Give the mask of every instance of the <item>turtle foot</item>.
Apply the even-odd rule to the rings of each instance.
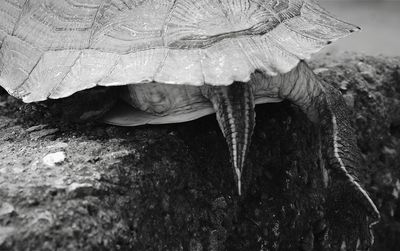
[[[330,189],[327,206],[328,210],[326,217],[328,224],[326,232],[326,241],[330,244],[327,250],[345,250],[352,251],[369,250],[374,241],[374,238],[371,227],[379,220],[379,216],[371,212],[370,208],[366,208],[364,204],[365,200],[360,202],[359,191],[354,191],[355,187],[345,181],[340,182],[336,182],[335,186]]]
[[[335,184],[339,184],[340,186],[335,185],[335,189],[338,197],[344,199],[347,195],[349,198],[345,205],[357,205],[362,208],[368,214],[372,221],[378,221],[380,217],[379,212],[377,208],[365,189],[361,186],[357,177],[360,172],[362,164],[361,154],[356,141],[354,125],[350,118],[352,117],[351,113],[339,91],[328,85],[324,85],[326,97],[320,103],[320,113],[324,115],[320,122],[321,128],[323,148],[328,160],[328,166],[331,173],[332,179]]]
[[[340,92],[325,83],[324,88],[325,97],[320,101],[319,112],[323,115],[320,121],[323,147],[328,160],[328,165],[331,176],[331,183],[329,188],[328,207],[330,211],[328,214],[329,222],[328,238],[331,245],[330,250],[369,250],[374,240],[371,228],[380,218],[378,209],[366,191],[360,184],[357,177],[360,172],[362,160],[360,151],[357,144],[353,122],[351,121],[352,113],[346,105]]]
[[[289,100],[302,109],[309,119],[320,127],[322,159],[326,160],[327,173],[324,172],[324,178],[329,177],[329,179],[324,179],[328,191],[327,207],[329,211],[327,215],[328,228],[323,240],[330,239],[325,243],[330,243],[331,248],[323,248],[319,250],[367,250],[373,242],[373,237],[370,230],[371,226],[379,220],[379,211],[367,193],[360,184],[357,177],[360,173],[362,160],[360,150],[357,145],[356,132],[352,112],[347,105],[340,91],[336,89],[331,85],[320,80],[308,66],[305,62],[301,62],[294,70],[273,80],[269,79],[265,80],[264,86],[269,87],[275,83],[279,83],[279,97]]]

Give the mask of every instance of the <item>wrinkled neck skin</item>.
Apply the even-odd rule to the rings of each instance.
[[[305,62],[300,62],[297,67],[287,73],[274,76],[267,76],[260,72],[256,72],[249,83],[252,87],[254,91],[256,100],[266,97],[273,98],[279,100],[289,100],[294,104],[300,107],[310,120],[315,123],[318,123],[319,119],[319,113],[316,108],[319,98],[323,97],[324,90],[323,86],[319,84],[319,80]]]
[[[231,88],[228,86],[218,86],[205,85],[201,87],[196,86],[152,83],[147,83],[145,84],[136,84],[127,86],[128,91],[122,93],[122,98],[134,107],[142,111],[159,116],[183,114],[189,111],[204,109],[211,105],[206,101],[210,99],[207,89],[213,88],[222,90]],[[310,97],[320,96],[321,89],[317,83],[317,79],[305,63],[301,62],[298,66],[288,73],[275,76],[267,76],[263,73],[259,72],[255,72],[252,76],[250,81],[246,83],[236,83],[239,84],[248,85],[251,89],[255,104],[279,102],[285,99],[292,100],[295,104],[299,103],[306,104],[310,102]],[[309,118],[313,121],[316,121],[317,115],[316,113]],[[311,115],[310,111],[306,113]]]

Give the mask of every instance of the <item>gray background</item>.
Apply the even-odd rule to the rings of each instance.
[[[377,55],[381,54],[389,56],[400,56],[400,0],[319,0],[321,5],[337,17],[341,19],[357,25],[361,27],[361,31],[346,38],[339,40],[321,52],[341,53],[344,51],[351,51],[360,52],[371,55]]]

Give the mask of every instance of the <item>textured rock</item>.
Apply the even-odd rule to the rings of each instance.
[[[61,101],[52,101],[27,105],[0,92],[0,157],[0,204],[0,250],[247,250],[311,250],[320,248],[326,227],[333,224],[335,217],[329,216],[334,207],[328,198],[333,188],[324,189],[320,165],[319,140],[315,128],[297,108],[286,102],[257,106],[257,122],[251,150],[244,177],[245,196],[237,197],[226,146],[215,119],[211,116],[192,122],[173,125],[121,128],[94,122],[86,123],[69,122],[92,112],[81,110],[83,106],[93,108],[96,117],[104,112],[97,106],[86,105],[88,99],[77,96]],[[400,245],[397,237],[400,233],[400,203],[398,199],[400,187],[400,59],[350,56],[343,58],[324,58],[312,64],[322,78],[340,88],[350,105],[354,105],[358,141],[363,154],[363,165],[361,180],[382,212],[382,221],[374,227],[376,237],[375,250],[397,250]],[[42,163],[43,156],[63,150],[68,158],[52,168]],[[351,217],[344,220],[342,228],[352,224]],[[84,106],[77,104],[80,99],[85,101]],[[44,136],[36,137],[37,132],[43,132]]]

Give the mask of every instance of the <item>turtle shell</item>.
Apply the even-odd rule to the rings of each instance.
[[[251,74],[257,70],[271,76],[289,71],[297,65],[299,61],[307,58],[330,42],[358,29],[354,26],[332,17],[312,0],[56,0],[2,0],[0,5],[0,84],[11,94],[28,102],[66,97],[76,92],[96,86],[110,86],[157,82],[169,84],[198,86],[205,83],[215,85],[228,85],[235,81],[246,82],[250,80]]]

